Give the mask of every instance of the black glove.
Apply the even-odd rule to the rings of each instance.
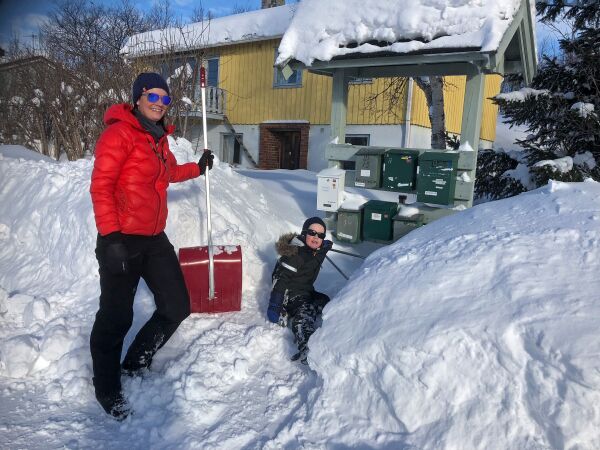
[[[129,253],[123,241],[123,235],[119,232],[113,232],[104,237],[108,243],[105,252],[105,260],[106,266],[110,273],[117,275],[127,274],[129,271],[129,263],[128,261]]]
[[[202,155],[198,163],[200,169],[200,173],[201,175],[205,173],[207,166],[209,170],[211,170],[213,166],[213,162],[214,156],[211,150],[205,150]]]
[[[328,252],[333,246],[333,242],[329,240],[324,240],[322,244],[321,249],[326,252]]]

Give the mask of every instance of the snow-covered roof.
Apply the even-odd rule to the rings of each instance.
[[[497,49],[503,36],[519,9],[522,0],[308,0],[304,0],[299,5],[295,15],[280,44],[277,63],[281,64],[289,60],[298,60],[309,66],[314,60],[328,61],[337,56],[359,53],[373,53],[386,52],[401,53],[433,51],[440,52],[455,49],[476,49],[480,51],[493,51]]]
[[[247,12],[239,14],[212,19],[180,27],[175,27],[141,33],[129,37],[121,51],[122,54],[133,57],[177,51],[234,44],[234,43],[270,39],[281,37],[289,25],[297,5],[293,4]]]

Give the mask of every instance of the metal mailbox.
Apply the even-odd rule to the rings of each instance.
[[[454,197],[456,185],[457,166],[459,154],[455,152],[425,152],[419,156],[419,160],[417,182],[417,201],[433,204],[442,205],[452,205],[454,202]]]
[[[383,162],[383,156],[386,150],[385,148],[377,147],[362,147],[355,155],[355,160],[356,164],[355,171],[355,181],[354,185],[357,187],[372,188],[380,188]]]
[[[395,241],[400,238],[407,234],[411,231],[423,225],[424,221],[424,214],[415,214],[412,216],[403,216],[399,214],[393,217],[393,240]]]
[[[334,212],[338,210],[343,200],[345,180],[345,172],[343,169],[335,168],[329,168],[323,170],[317,174],[317,179],[318,183],[317,190],[317,209],[323,211]]]
[[[379,242],[389,242],[393,240],[393,218],[396,214],[398,210],[398,204],[393,202],[389,202],[377,200],[370,200],[365,204],[363,218],[363,240]]]
[[[383,171],[383,188],[400,192],[411,192],[415,190],[416,184],[417,165],[420,151],[397,148],[392,148],[387,150],[384,156]]]
[[[361,241],[362,220],[364,205],[361,205],[358,210],[356,210],[341,208],[338,211],[338,217],[336,233],[336,237],[338,241],[352,243],[357,243]]]

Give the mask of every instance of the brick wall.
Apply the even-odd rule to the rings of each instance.
[[[300,147],[299,168],[303,169],[307,169],[308,143],[310,124],[306,123],[296,124],[298,123],[280,123],[276,124],[270,123],[264,123],[259,126],[260,133],[259,136],[259,169],[276,169],[280,168],[280,155],[281,143],[277,132],[286,131],[300,131]]]

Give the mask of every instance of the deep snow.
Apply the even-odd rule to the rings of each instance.
[[[504,34],[510,25],[523,0],[331,0],[324,2],[320,0],[305,0],[299,3],[298,8],[284,34],[278,50],[277,64],[282,64],[294,58],[310,66],[314,60],[328,61],[337,56],[359,53],[378,53],[383,52],[406,53],[418,51],[446,51],[450,49],[477,49],[483,52],[496,50]],[[530,7],[534,17],[533,2],[529,2]]]
[[[339,255],[331,256],[352,277],[348,283],[327,263],[316,285],[334,298],[324,311],[323,325],[310,341],[312,370],[288,360],[294,349],[290,332],[265,321],[265,311],[275,253],[273,243],[280,233],[295,230],[304,218],[315,213],[316,174],[305,171],[236,171],[221,163],[212,172],[214,244],[241,244],[244,256],[243,309],[240,313],[190,316],[156,357],[152,370],[142,378],[125,381],[125,389],[137,413],[119,425],[106,416],[93,399],[88,338],[99,297],[97,267],[93,252],[96,233],[88,191],[92,160],[57,163],[0,146],[0,448],[279,448],[551,449],[600,449],[600,338],[598,334],[599,303],[600,186],[597,182],[555,183],[511,199],[483,204],[420,228],[394,244],[375,250],[359,268],[360,260]],[[176,247],[205,244],[203,178],[171,186],[167,232]],[[143,284],[136,295],[134,331],[150,316],[153,306],[149,291]],[[197,160],[186,140],[172,145],[179,161]],[[378,246],[363,244],[357,248],[339,247],[366,254]]]

